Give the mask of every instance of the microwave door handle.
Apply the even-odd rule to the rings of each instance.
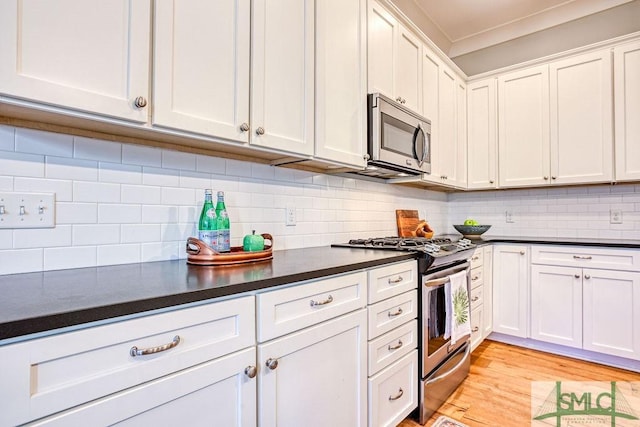
[[[429,155],[430,147],[430,141],[427,133],[424,133],[423,144],[424,148],[423,155],[422,163],[424,163],[427,159]]]
[[[424,162],[426,157],[425,146],[425,134],[422,128],[421,123],[418,123],[414,136],[413,143],[414,156],[418,161],[418,166],[421,167]],[[420,134],[424,135],[423,136],[422,141],[422,146],[423,150],[422,154],[418,157],[418,139]]]

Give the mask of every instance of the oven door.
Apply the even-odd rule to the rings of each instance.
[[[422,367],[421,378],[424,378],[435,369],[469,340],[470,336],[462,337],[452,345],[450,338],[445,338],[445,328],[448,321],[446,312],[445,293],[445,285],[450,275],[465,270],[467,271],[467,289],[469,293],[470,273],[470,262],[463,263],[432,273],[428,273],[422,277],[422,323],[421,331],[422,353]]]

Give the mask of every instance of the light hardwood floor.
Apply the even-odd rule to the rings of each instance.
[[[470,374],[467,378],[425,425],[430,426],[442,414],[473,427],[480,426],[499,426],[510,427],[529,426],[531,422],[531,398],[530,393],[532,381],[640,381],[640,374],[597,364],[505,344],[486,339],[472,354]],[[408,418],[397,427],[417,427],[421,425]]]

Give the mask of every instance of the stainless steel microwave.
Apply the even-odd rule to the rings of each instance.
[[[383,178],[388,178],[418,175],[431,172],[431,122],[427,119],[383,95],[378,93],[368,94],[368,169],[372,174],[379,170],[378,177]]]

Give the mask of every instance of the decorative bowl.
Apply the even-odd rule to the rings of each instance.
[[[471,239],[475,238],[479,238],[484,233],[492,226],[490,225],[453,225],[454,228],[465,237]]]

